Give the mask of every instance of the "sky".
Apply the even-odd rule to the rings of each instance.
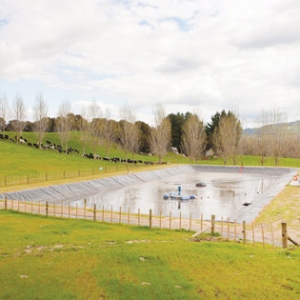
[[[34,103],[38,95],[42,95],[47,103],[49,117],[57,117],[60,104],[68,101],[74,114],[80,113],[93,102],[99,103],[103,117],[119,120],[121,110],[126,106],[134,113],[136,120],[143,121],[150,125],[154,124],[154,110],[158,104],[163,105],[167,114],[175,113],[197,112],[207,124],[216,112],[232,110],[240,119],[244,128],[253,126],[261,112],[273,109],[283,110],[289,121],[300,120],[299,100],[300,95],[300,0],[266,0],[262,1],[240,0],[91,0],[0,0],[0,95],[7,97],[10,106],[17,96],[21,96],[25,103],[27,120],[32,120]]]

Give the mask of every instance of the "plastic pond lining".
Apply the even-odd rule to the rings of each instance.
[[[216,166],[183,165],[158,170],[134,173],[74,183],[58,185],[9,193],[0,194],[0,198],[4,198],[25,201],[37,201],[53,203],[60,203],[82,206],[85,200],[88,207],[93,207],[95,203],[99,209],[104,206],[110,209],[112,207],[117,211],[121,206],[124,211],[130,208],[131,213],[140,209],[141,213],[148,213],[151,208],[154,215],[168,215],[172,211],[172,216],[176,217],[181,213],[182,217],[188,218],[192,213],[194,218],[200,218],[201,213],[208,220],[212,214],[216,215],[216,219],[229,218],[240,222],[244,221],[249,222],[253,221],[260,212],[292,179],[299,169],[291,168]],[[179,197],[172,199],[166,199],[164,195],[177,193]],[[200,187],[199,182],[205,185]],[[192,194],[195,199],[190,199]]]

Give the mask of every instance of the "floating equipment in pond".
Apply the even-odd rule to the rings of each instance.
[[[241,205],[246,206],[248,206],[252,204],[248,202],[247,202],[246,202]]]
[[[170,200],[168,199],[175,200],[187,200],[196,199],[196,196],[194,195],[179,195],[175,192],[172,192],[168,194],[164,194],[163,197],[164,200]]]
[[[196,182],[196,187],[204,187],[207,185],[203,182],[198,182],[197,184]]]

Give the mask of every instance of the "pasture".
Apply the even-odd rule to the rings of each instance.
[[[296,299],[300,297],[300,272],[298,266],[300,258],[300,249],[291,246],[287,249],[265,245],[242,244],[221,239],[218,235],[212,236],[202,235],[199,240],[191,238],[194,232],[183,230],[150,229],[146,227],[140,227],[78,220],[58,219],[0,210],[0,299],[217,299]],[[68,155],[46,150],[39,150],[23,145],[0,141],[1,166],[0,176],[54,172],[92,168],[98,169],[105,164],[115,166],[116,163],[86,159],[75,153]],[[299,239],[299,221],[294,219],[299,215],[299,187],[286,187],[259,216],[259,223],[270,219],[274,222],[280,222],[284,217],[287,222],[293,220],[294,239]],[[169,154],[165,158],[170,164],[181,163],[189,163],[189,160],[179,155]],[[239,164],[258,166],[258,157],[242,156]],[[285,158],[280,161],[281,166],[298,167],[298,160]],[[71,147],[80,148],[80,139],[78,133],[72,133]],[[115,145],[110,148],[110,156],[124,156],[123,151]],[[196,163],[205,164],[223,164],[219,159],[210,158]],[[155,156],[151,157],[135,155],[136,158],[158,161]],[[44,138],[55,141],[55,134]],[[98,148],[100,155],[105,155],[105,149]],[[273,166],[272,158],[268,158],[267,165]],[[7,192],[17,187],[7,187]],[[142,166],[147,169],[153,166]],[[88,176],[77,180],[85,180]]]
[[[0,299],[217,299],[297,299],[300,294],[300,271],[297,267],[300,257],[299,249],[290,249],[286,250],[235,243],[224,240],[217,236],[209,238],[203,235],[202,239],[191,239],[192,232],[163,230],[140,227],[109,224],[79,220],[60,220],[4,211],[0,211],[0,280],[1,284]]]

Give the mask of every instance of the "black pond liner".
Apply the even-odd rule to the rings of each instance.
[[[83,207],[84,200],[88,207],[93,207],[95,203],[98,209],[102,209],[103,205],[107,210],[113,207],[116,212],[121,207],[125,212],[129,207],[131,213],[139,212],[147,214],[151,208],[154,216],[161,214],[167,216],[172,212],[172,216],[177,217],[181,212],[182,218],[189,218],[192,213],[192,218],[200,218],[201,214],[207,220],[214,214],[217,220],[223,218],[229,218],[238,222],[246,221],[247,223],[253,221],[263,208],[291,181],[294,174],[298,172],[298,169],[291,168],[220,166],[184,165],[156,170],[132,173],[87,181],[52,186],[0,194],[0,198],[4,198],[25,201],[36,201],[54,203],[75,206]],[[188,199],[192,194],[195,199],[185,200],[178,206],[178,200],[164,199],[165,194],[177,192],[180,186],[181,199]],[[206,183],[204,187],[195,186],[200,182]]]

